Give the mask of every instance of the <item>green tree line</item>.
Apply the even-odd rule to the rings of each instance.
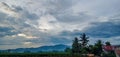
[[[101,40],[97,40],[95,44],[93,45],[88,45],[89,39],[88,41],[89,37],[84,33],[82,34],[81,34],[79,38],[75,37],[72,44],[72,48],[67,48],[66,47],[65,52],[68,52],[72,54],[93,54],[97,56],[110,57],[115,57],[115,55],[114,51],[110,51],[110,52],[106,54],[103,50],[102,46],[104,45],[102,41]],[[105,45],[110,46],[111,46],[110,42],[105,42]]]

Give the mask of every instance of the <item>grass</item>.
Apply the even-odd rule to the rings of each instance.
[[[72,54],[64,52],[44,52],[40,53],[2,53],[1,52],[0,57],[86,57],[79,54]]]

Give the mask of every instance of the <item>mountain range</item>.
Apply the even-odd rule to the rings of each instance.
[[[13,52],[20,53],[27,52],[25,53],[30,52],[46,52],[59,51],[64,51],[68,46],[69,48],[69,46],[61,44],[57,45],[49,46],[43,46],[35,48],[22,48],[12,49],[4,50],[0,50],[2,52]]]

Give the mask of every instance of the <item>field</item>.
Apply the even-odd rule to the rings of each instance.
[[[85,57],[87,56],[83,56],[79,54],[75,54],[63,53],[2,53],[1,52],[0,57]]]

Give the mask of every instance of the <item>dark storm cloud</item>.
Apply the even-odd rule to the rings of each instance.
[[[14,8],[16,12],[22,11],[24,9],[19,6],[17,6],[13,5],[12,7]]]
[[[115,23],[117,22],[108,21],[110,22],[104,22],[92,23],[93,26],[89,27],[88,27],[83,31],[94,37],[104,38],[108,38],[118,36],[120,35],[120,23]]]
[[[77,36],[81,34],[82,33],[78,30],[73,30],[75,31],[62,31],[60,34],[60,36]]]
[[[10,41],[8,43],[2,42],[0,42],[0,45],[21,45],[20,41],[18,44],[18,42]]]
[[[9,36],[11,36],[17,34],[17,32],[15,32],[11,31],[15,29],[14,28],[6,27],[0,27],[0,37]]]
[[[50,42],[51,42],[55,44],[68,44],[73,41],[71,40],[73,39],[66,39],[69,37],[57,36],[51,36],[50,39],[51,37]]]
[[[5,19],[6,16],[7,15],[1,12],[0,13],[0,20],[1,22],[4,18]]]
[[[23,12],[22,10],[22,17],[32,20],[38,19],[40,17],[36,15],[36,14],[28,12],[29,11],[24,10]]]
[[[86,14],[86,12],[82,12],[78,13],[75,13],[77,14],[71,13],[63,14],[59,16],[56,16],[58,20],[58,21],[63,22],[76,23],[77,21],[77,23],[80,22],[84,22],[89,19],[91,21],[93,19],[95,19],[95,16],[94,18],[91,16]],[[72,21],[73,22],[71,22],[71,21]]]
[[[25,9],[19,6],[17,6],[13,5],[14,11],[19,13],[22,14],[22,18],[26,18],[32,20],[38,19],[40,17],[36,15],[37,14],[31,13]]]

